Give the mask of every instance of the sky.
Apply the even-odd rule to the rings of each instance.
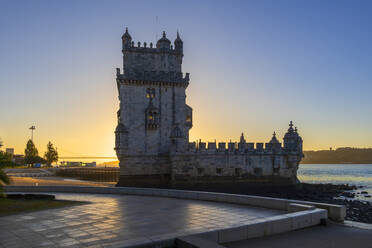
[[[178,29],[184,42],[183,72],[190,72],[190,84],[187,90],[187,104],[193,108],[193,127],[190,133],[190,140],[217,141],[237,140],[243,131],[248,142],[269,142],[274,130],[281,140],[287,129],[289,121],[293,120],[303,138],[305,150],[317,150],[348,146],[353,147],[372,147],[372,59],[372,2],[367,0],[347,1],[304,0],[196,1],[114,1],[73,0],[55,1],[8,1],[0,0],[0,137],[6,147],[14,147],[16,153],[22,153],[31,134],[29,127],[35,124],[34,142],[42,154],[49,140],[56,145],[61,156],[114,156],[114,132],[119,101],[115,78],[115,67],[122,67],[121,37],[127,26],[134,42],[156,42],[163,30],[173,42]]]

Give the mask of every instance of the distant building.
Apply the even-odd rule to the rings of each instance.
[[[75,161],[61,161],[60,164],[60,166],[69,167],[81,167],[83,164],[83,162]]]
[[[14,148],[6,148],[6,153],[13,155],[14,155]]]
[[[96,167],[97,166],[96,162],[86,162],[88,163],[83,163],[82,167],[83,166],[88,167]]]
[[[297,168],[303,156],[302,149],[302,140],[291,122],[288,131],[284,137],[284,146],[277,140],[275,132],[269,143],[247,143],[242,133],[239,142],[220,143],[212,142],[189,142],[189,131],[193,125],[192,108],[186,104],[186,89],[190,82],[189,73],[182,74],[183,42],[178,33],[173,46],[164,31],[161,38],[157,41],[156,45],[144,43],[135,44],[127,29],[122,37],[123,73],[117,67],[116,74],[116,80],[119,93],[120,107],[118,113],[118,124],[116,128],[116,144],[115,149],[120,162],[120,178],[117,186],[162,186],[201,183],[233,183],[237,180],[249,182],[290,183],[297,183]]]
[[[20,154],[16,154],[14,155],[13,156],[13,162],[17,164],[18,165],[23,165],[24,163],[24,155]]]

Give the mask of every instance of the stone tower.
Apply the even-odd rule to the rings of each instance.
[[[236,186],[236,182],[247,184],[278,185],[284,185],[298,183],[297,172],[299,164],[303,156],[302,147],[302,139],[291,121],[289,128],[283,139],[284,147],[279,141],[275,132],[268,143],[255,143],[247,141],[242,132],[239,142],[230,141],[227,146],[225,142],[203,142],[189,142],[189,131],[192,127],[192,110],[186,103],[186,89],[189,83],[189,74],[183,75],[182,71],[183,49],[183,43],[178,32],[173,46],[164,31],[161,38],[157,41],[155,46],[151,43],[134,43],[127,29],[122,37],[123,71],[117,68],[116,77],[120,103],[118,114],[118,122],[115,133],[116,137],[115,149],[120,162],[120,178],[117,186],[162,187],[185,187],[196,184],[201,185],[220,184],[226,186]]]
[[[186,104],[186,95],[185,91],[189,83],[189,74],[182,75],[183,43],[178,33],[173,46],[164,32],[154,48],[152,43],[134,43],[127,29],[122,37],[123,73],[117,67],[116,78],[120,103],[118,114],[118,124],[115,132],[116,136],[115,150],[120,161],[120,179],[117,185],[154,185],[169,180],[170,169],[169,162],[169,154],[173,148],[180,152],[187,149],[189,138],[189,131],[192,126],[192,108]]]

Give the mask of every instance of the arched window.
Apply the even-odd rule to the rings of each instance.
[[[146,98],[151,99],[155,98],[155,88],[147,88],[146,91]]]
[[[148,129],[154,129],[158,128],[160,123],[159,119],[159,115],[156,109],[152,109],[152,110],[147,111],[146,116],[146,125]]]

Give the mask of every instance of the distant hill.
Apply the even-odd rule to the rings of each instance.
[[[346,147],[344,148],[339,148],[335,150],[330,150],[308,151],[304,151],[305,156],[301,162],[303,164],[340,164],[344,163],[357,164],[372,164],[372,148],[352,148]]]

